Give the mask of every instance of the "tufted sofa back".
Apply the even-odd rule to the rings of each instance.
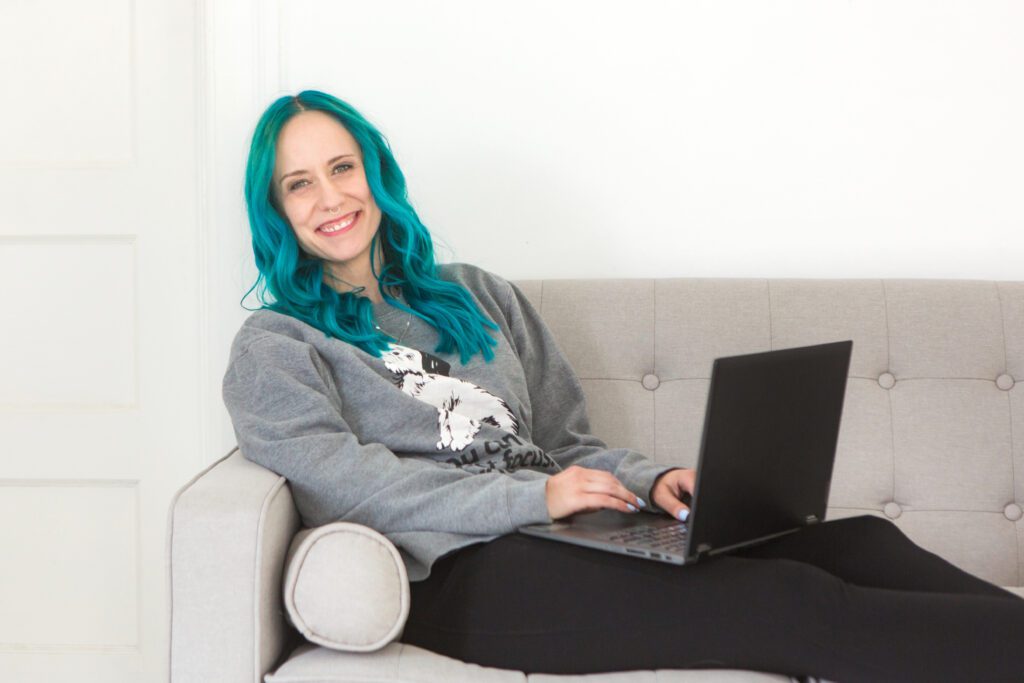
[[[851,339],[854,344],[827,518],[866,514],[885,515],[919,544],[969,572],[1001,586],[1024,586],[1024,282],[953,280],[767,280],[709,279],[590,280],[525,280],[516,282],[542,315],[580,377],[586,395],[593,432],[613,447],[632,447],[660,463],[696,466],[712,360],[717,357]]]

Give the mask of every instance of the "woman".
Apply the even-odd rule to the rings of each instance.
[[[465,264],[436,265],[430,236],[407,200],[405,180],[382,135],[347,103],[315,90],[274,101],[257,124],[247,165],[246,198],[264,307],[250,316],[235,337],[223,391],[243,455],[287,478],[306,527],[343,519],[376,528],[396,544],[409,570],[413,602],[402,640],[464,661],[531,672],[570,673],[663,668],[740,668],[841,681],[1024,681],[1024,601],[919,548],[888,521],[868,516],[825,522],[754,547],[680,567],[516,535],[515,528],[605,508],[629,514],[670,514],[685,520],[695,472],[656,464],[635,451],[608,448],[590,433],[580,384],[543,322],[519,289],[498,276]]]

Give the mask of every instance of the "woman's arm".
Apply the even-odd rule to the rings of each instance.
[[[333,521],[349,521],[364,524],[384,533],[424,530],[476,535],[504,534],[526,524],[549,522],[545,496],[546,477],[516,478],[500,473],[472,474],[449,465],[397,456],[379,443],[361,444],[342,416],[341,399],[319,354],[310,345],[296,340],[263,337],[252,342],[243,350],[234,349],[223,384],[223,395],[243,456],[287,478],[305,526],[317,526]]]
[[[611,472],[631,492],[648,502],[652,495],[651,489],[657,476],[673,467],[654,463],[639,452],[623,448],[609,449],[606,444],[590,432],[582,386],[571,366],[537,311],[516,285],[508,282],[509,288],[505,309],[514,347],[521,360],[527,381],[533,418],[531,428],[532,440],[564,469],[572,465]]]

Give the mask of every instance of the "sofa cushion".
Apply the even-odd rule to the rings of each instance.
[[[439,683],[454,681],[478,683],[795,683],[795,679],[784,675],[732,669],[649,670],[579,675],[551,675],[536,673],[527,675],[522,672],[488,667],[467,663],[407,644],[393,643],[373,654],[356,655],[334,652],[307,644],[301,646],[274,672],[266,676],[267,683]],[[813,683],[829,683],[812,678]]]
[[[289,618],[297,630],[308,640],[328,648],[356,652],[376,651],[397,638],[403,629],[410,607],[410,590],[405,566],[395,546],[378,532],[357,524],[336,522],[315,528],[301,531],[292,542],[284,586],[284,601]]]

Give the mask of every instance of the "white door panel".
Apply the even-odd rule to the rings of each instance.
[[[195,36],[201,25],[194,4],[168,0],[52,0],[46,3],[18,1],[0,3],[0,59],[5,66],[0,102],[0,290],[5,294],[0,324],[0,549],[0,681],[18,683],[166,681],[168,617],[165,551],[167,509],[172,493],[211,457],[202,452],[202,293],[205,286],[197,211],[197,65]]]

